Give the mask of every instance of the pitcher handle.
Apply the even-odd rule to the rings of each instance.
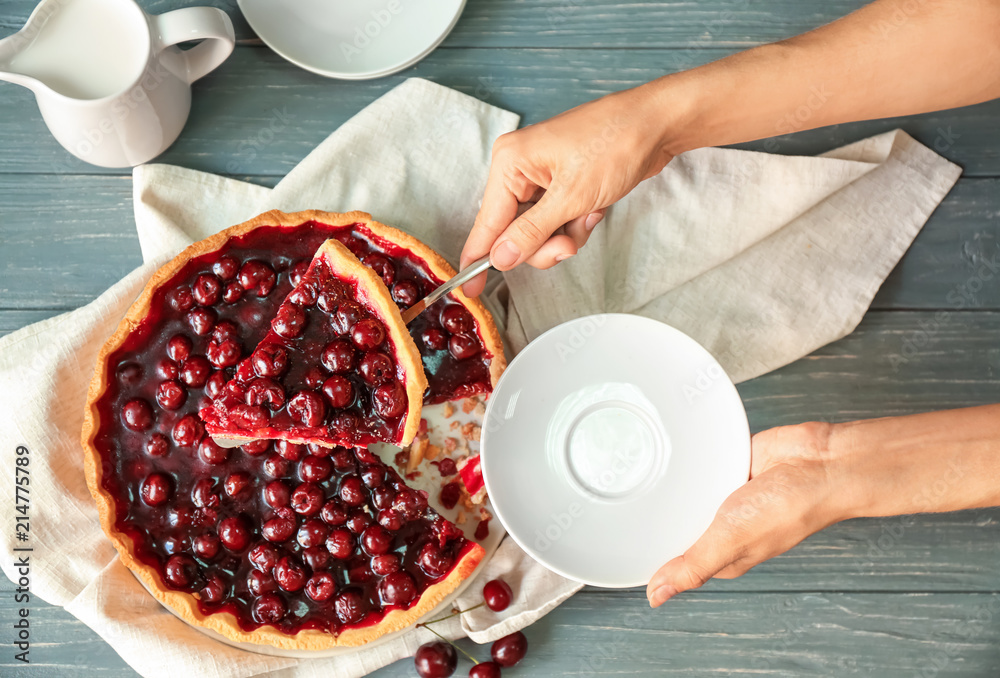
[[[222,10],[212,7],[189,7],[171,11],[151,18],[157,31],[161,49],[181,42],[200,40],[204,41],[189,50],[181,52],[186,65],[188,83],[194,82],[218,67],[232,52],[235,46],[235,35],[232,23],[228,15]]]

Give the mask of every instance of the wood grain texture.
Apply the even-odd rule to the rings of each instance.
[[[439,50],[404,73],[373,81],[353,82],[332,81],[294,67],[267,49],[240,48],[216,71],[196,83],[191,117],[180,138],[157,161],[223,174],[285,175],[309,152],[354,113],[408,77],[424,77],[522,115],[522,124],[537,122],[588,100],[724,56],[732,50],[714,48],[699,50],[457,49]],[[1000,135],[995,121],[1000,117],[1000,101],[953,111],[827,128],[780,137],[768,149],[782,154],[814,154],[899,126],[964,167],[967,176],[1000,176]],[[46,131],[30,92],[14,85],[0,82],[0,173],[124,174],[128,171],[98,169],[70,156]],[[744,147],[763,149],[763,142],[755,142]],[[803,91],[803,104],[811,94]]]
[[[649,610],[641,593],[584,590],[525,631],[530,649],[515,674],[526,678],[610,675],[627,677],[668,676],[876,676],[888,678],[922,676],[995,677],[1000,669],[1000,593],[877,594],[811,593],[770,593],[748,594],[696,592],[680,595],[658,611]],[[32,668],[15,667],[8,652],[0,656],[0,675],[13,678],[130,678],[137,675],[112,653],[96,654],[103,642],[91,631],[60,609],[36,604],[31,615],[37,615]],[[404,659],[371,675],[377,678],[413,678],[413,660]],[[481,659],[488,657],[488,648],[464,640],[460,646]],[[9,595],[0,599],[0,618],[11,618]],[[461,663],[458,675],[464,675],[469,663]]]

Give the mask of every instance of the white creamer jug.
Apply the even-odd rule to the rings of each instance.
[[[19,32],[0,41],[0,78],[29,88],[34,93],[43,118],[53,135],[70,153],[87,162],[104,167],[132,167],[157,157],[178,138],[190,112],[191,83],[215,69],[231,54],[235,44],[232,22],[222,10],[209,7],[185,8],[154,16],[146,14],[133,0],[42,0]],[[189,41],[204,41],[185,52],[173,45]]]

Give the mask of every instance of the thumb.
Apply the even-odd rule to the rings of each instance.
[[[678,593],[700,587],[738,558],[740,551],[738,544],[730,530],[716,520],[687,552],[669,561],[654,574],[647,586],[647,597],[652,608],[658,607]]]
[[[579,215],[573,213],[569,210],[567,201],[556,195],[551,191],[546,191],[538,202],[513,221],[496,240],[491,250],[491,261],[494,267],[503,271],[513,268],[526,260],[540,248],[559,227]]]

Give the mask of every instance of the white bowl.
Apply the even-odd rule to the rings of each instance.
[[[536,339],[511,362],[489,400],[482,435],[482,470],[495,513],[510,535],[527,553],[556,573],[593,586],[621,588],[645,585],[661,565],[686,551],[708,527],[723,500],[748,480],[750,465],[750,435],[745,411],[737,390],[717,361],[692,338],[662,323],[635,315],[605,314],[577,319],[556,327]]]
[[[331,2],[327,0],[237,0],[247,21],[263,42],[285,59],[311,72],[336,79],[359,80],[388,76],[415,64],[436,48],[453,29],[464,8],[466,0],[352,0],[348,2]]]

